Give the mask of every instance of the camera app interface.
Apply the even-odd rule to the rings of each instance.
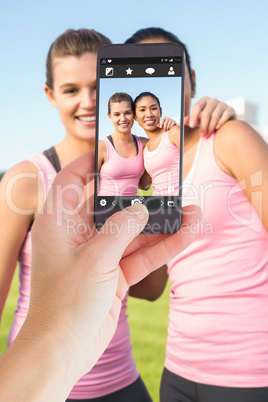
[[[149,210],[171,209],[176,207],[176,200],[179,195],[180,179],[181,110],[182,94],[182,56],[172,57],[126,58],[100,58],[99,73],[100,71],[98,110],[99,115],[97,131],[98,144],[96,165],[98,170],[96,210],[102,211],[109,210],[118,210],[135,203],[144,203]]]

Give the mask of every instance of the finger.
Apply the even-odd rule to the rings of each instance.
[[[66,178],[69,173],[73,179],[73,180],[77,179],[77,183],[82,182],[84,186],[90,182],[92,180],[94,173],[95,151],[93,150],[78,158],[66,166],[59,174],[65,172]],[[61,181],[65,179],[61,178]],[[67,177],[66,180],[70,180]]]
[[[128,246],[125,251],[123,255],[125,257],[146,246],[154,244],[166,237],[171,236],[168,234],[141,234],[133,240]],[[185,221],[187,215],[196,215],[196,219],[199,219],[199,208],[196,212],[196,207],[191,205],[190,206],[184,207],[182,209],[182,217]],[[185,223],[184,220],[183,223]]]
[[[98,233],[98,231],[94,223],[94,196],[92,195],[82,204],[79,207],[72,217],[69,217],[68,227],[69,229],[68,231],[71,236],[73,235],[78,236],[76,235],[81,235],[84,241],[87,241]]]
[[[181,228],[175,233],[165,237],[155,243],[142,248],[133,253],[121,260],[120,265],[125,278],[130,287],[141,280],[150,273],[172,259],[190,245],[194,241],[196,227],[201,218],[200,208],[196,206],[187,206],[184,210]]]
[[[86,221],[92,221],[93,223],[94,213],[94,195],[92,194],[81,204],[79,206],[77,210],[80,216]]]
[[[176,126],[176,122],[172,119],[171,118],[168,122],[168,129],[170,129],[174,126]]]
[[[163,117],[157,126],[160,128],[163,128],[164,125],[166,120],[166,117]]]
[[[221,113],[220,108],[221,110],[221,106],[219,107],[218,108],[219,103],[218,100],[214,99],[210,99],[207,103],[202,112],[200,115],[199,125],[200,127],[200,134],[204,136],[208,134],[209,133],[209,129],[210,123],[213,119],[214,118],[214,121],[218,120]],[[215,125],[213,128],[215,129]]]
[[[117,266],[127,246],[144,228],[148,220],[148,216],[149,216],[147,208],[142,204],[134,204],[129,207],[121,211],[116,213],[109,218],[95,237],[94,241],[98,250],[100,250],[101,255],[100,256],[102,260],[107,260],[104,264],[107,263]],[[105,246],[105,252],[103,251]]]
[[[202,111],[199,126],[200,124],[200,134],[204,136],[209,136],[213,133],[232,117],[234,116],[234,109],[226,104],[215,99],[211,99],[208,103],[204,110]]]
[[[125,257],[146,246],[157,242],[165,237],[170,236],[167,234],[141,234],[135,238],[128,246],[123,254],[123,257]]]
[[[169,121],[170,120],[166,117],[164,117],[163,119],[162,117],[161,123],[161,127],[166,131],[168,127]]]
[[[185,116],[184,119],[184,125],[189,126],[190,122],[190,116]]]
[[[167,126],[166,130],[169,130],[175,125],[177,124],[173,121],[169,121],[167,124]]]
[[[228,106],[224,111],[215,128],[218,129],[229,120],[231,119],[235,119],[235,111],[232,107]]]
[[[197,126],[199,124],[201,112],[203,111],[207,104],[209,100],[210,99],[206,97],[202,97],[193,107],[190,114],[189,118],[189,122],[188,122],[190,127],[193,128]]]
[[[229,116],[229,112],[225,113],[229,108],[225,103],[220,102],[214,110],[212,111],[211,116],[207,130],[207,135],[211,135],[216,130],[219,123],[223,116],[223,122],[224,122],[228,121],[231,116],[230,114]]]

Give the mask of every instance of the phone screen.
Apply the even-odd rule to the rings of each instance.
[[[173,233],[179,228],[181,220],[181,199],[183,139],[184,93],[184,52],[178,44],[143,44],[109,45],[102,48],[98,56],[96,141],[95,178],[95,200],[94,204],[95,224],[99,229],[111,214],[134,203],[144,203],[149,211],[149,220],[143,233]],[[165,116],[177,123],[176,129],[160,130],[157,126]],[[133,107],[131,100],[138,99]]]

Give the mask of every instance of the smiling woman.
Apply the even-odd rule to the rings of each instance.
[[[86,141],[88,151],[94,147],[95,135],[95,122],[96,92],[96,54],[88,52],[78,57],[74,56],[55,57],[53,63],[53,87],[45,86],[45,91],[51,104],[59,110],[61,120],[66,130],[66,137],[63,141],[63,143],[68,141],[68,145],[76,147],[80,147],[79,140]],[[62,143],[56,147],[59,154]]]
[[[179,188],[180,144],[180,127],[171,124],[169,131],[166,126],[161,127],[160,122],[162,114],[162,110],[159,99],[153,94],[149,92],[143,92],[136,97],[134,104],[135,118],[140,126],[143,128],[149,139],[144,150],[144,165],[152,180],[153,186],[153,195],[179,195]]]
[[[186,401],[193,402],[238,402],[266,402],[268,398],[268,350],[267,345],[268,327],[267,323],[268,307],[267,287],[268,283],[267,269],[268,251],[268,146],[250,126],[240,121],[230,121],[217,129],[215,135],[200,139],[201,127],[186,126],[184,132],[183,177],[183,205],[196,204],[202,208],[202,224],[198,226],[195,239],[189,248],[168,263],[168,272],[171,283],[169,321],[165,363],[161,383],[160,400],[164,402]],[[155,123],[161,114],[159,102],[154,94],[141,94],[135,101],[136,118],[149,137],[149,152],[154,153],[160,142],[161,133],[157,131]],[[163,41],[181,43],[187,53],[187,48],[173,34],[158,28],[148,28],[137,32],[128,42]],[[187,114],[195,89],[195,76],[188,61],[186,61],[185,90],[185,109]],[[257,187],[259,196],[255,197]],[[174,158],[168,158],[167,163]]]
[[[58,109],[60,118],[65,128],[65,136],[62,141],[42,154],[35,156],[28,161],[21,162],[8,172],[1,184],[0,199],[1,228],[0,241],[3,240],[0,264],[0,302],[1,310],[4,305],[17,260],[20,262],[20,296],[9,338],[9,345],[14,341],[26,317],[29,305],[30,291],[31,261],[31,226],[42,206],[52,182],[58,171],[75,159],[93,149],[95,144],[96,88],[96,59],[99,48],[104,45],[110,43],[109,39],[93,30],[82,29],[77,31],[69,30],[65,32],[52,44],[47,57],[47,78],[45,88],[45,92],[51,104]],[[93,369],[77,382],[69,396],[70,400],[91,401],[101,397],[108,401],[111,395],[116,394],[115,398],[131,401],[129,394],[135,400],[149,402],[151,399],[138,373],[132,354],[126,310],[127,296],[122,302],[118,326],[109,345]],[[5,192],[9,188],[16,211],[5,203],[6,196]],[[16,177],[20,178],[11,189],[10,183]]]

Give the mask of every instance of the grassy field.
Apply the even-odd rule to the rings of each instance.
[[[169,300],[169,290],[167,286],[162,296],[156,301],[152,303],[140,299],[129,298],[128,305],[128,311],[131,333],[131,339],[133,347],[133,354],[140,373],[151,395],[154,402],[159,402],[159,387],[165,353],[165,345],[167,333],[168,312]],[[18,272],[16,271],[3,315],[0,333],[0,354],[2,354],[6,348],[8,333],[13,320],[13,312],[16,307],[16,303],[18,295]]]
[[[12,324],[13,320],[13,313],[16,308],[17,301],[18,295],[18,287],[19,283],[18,274],[18,270],[16,269],[13,280],[11,286],[10,292],[6,303],[1,321],[0,336],[0,354],[1,354],[6,350],[7,344],[7,340],[10,328]]]
[[[168,314],[169,306],[169,282],[168,285],[160,298],[156,301],[151,303],[143,300],[129,298],[128,303],[128,310],[131,335],[131,340],[133,347],[133,354],[139,371],[147,387],[154,402],[159,402],[159,389],[165,355],[165,347],[167,335]]]

